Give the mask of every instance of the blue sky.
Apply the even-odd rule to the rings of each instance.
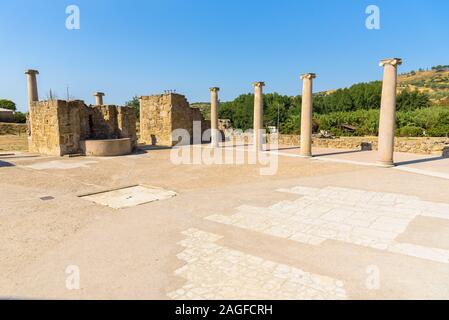
[[[190,102],[208,101],[210,86],[221,86],[220,100],[231,100],[240,94],[252,91],[251,82],[266,81],[266,91],[292,95],[300,94],[299,74],[314,71],[318,76],[315,82],[315,91],[344,87],[357,82],[381,79],[382,70],[377,64],[381,58],[400,57],[404,60],[403,71],[449,63],[449,0],[396,1],[328,0],[305,1],[295,0],[141,0],[80,0],[64,1],[0,0],[0,97],[14,100],[23,112],[26,108],[26,79],[23,71],[30,68],[39,69],[38,79],[40,98],[44,99],[51,88],[61,98],[65,98],[67,85],[72,96],[92,104],[94,91],[105,91],[105,103],[122,104],[133,96],[159,93],[166,89],[174,89],[186,95]],[[381,30],[368,30],[365,26],[365,9],[372,3],[380,8]],[[81,30],[66,30],[66,6],[73,4],[81,9]]]

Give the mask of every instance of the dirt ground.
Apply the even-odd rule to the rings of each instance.
[[[449,260],[445,261],[449,246],[449,212],[444,211],[448,202],[449,180],[391,169],[279,156],[277,173],[267,176],[260,175],[260,165],[230,165],[174,164],[170,157],[171,150],[150,150],[144,153],[114,158],[99,158],[91,157],[65,158],[38,156],[22,153],[0,157],[0,191],[2,198],[0,209],[0,297],[100,299],[212,299],[217,298],[304,299],[378,299],[449,298]],[[335,215],[342,216],[348,211],[367,216],[389,208],[389,201],[393,201],[394,214],[407,222],[403,230],[395,230],[394,247],[373,246],[348,238],[339,240],[319,229],[308,230],[325,241],[315,243],[284,235],[278,227],[301,227],[309,223],[319,227],[322,220],[314,219],[324,206],[329,206]],[[114,209],[78,197],[87,194],[135,185],[154,186],[177,192],[173,198],[122,209]],[[67,284],[74,266],[79,273],[80,286],[75,288]],[[270,228],[259,228],[252,223],[261,216]],[[233,223],[224,223],[210,217],[241,218]],[[279,192],[280,189],[294,190],[298,187],[309,195]],[[370,240],[375,232],[360,228],[364,233],[361,238]],[[378,210],[369,206],[362,210],[367,203],[378,205]],[[313,210],[306,211],[305,203],[312,206]]]
[[[3,151],[26,151],[28,148],[28,139],[27,141],[28,135],[26,134],[22,134],[24,135],[0,135],[0,152]]]

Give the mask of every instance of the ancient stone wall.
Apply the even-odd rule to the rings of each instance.
[[[29,112],[31,136],[29,140],[29,151],[32,152],[53,155],[61,155],[61,152],[59,136],[59,130],[58,107],[59,101],[55,100],[49,100],[51,101],[33,102],[31,103]]]
[[[131,138],[131,143],[134,149],[137,145],[136,114],[133,108],[126,107],[117,107],[117,116],[118,134],[119,138],[124,138],[128,137]]]
[[[199,122],[200,126],[198,130],[201,135],[208,129],[210,129],[210,121],[206,121],[202,115],[199,109],[190,107],[189,103],[183,95],[175,94],[174,93],[161,95],[145,96],[140,98],[140,133],[141,141],[146,144],[166,146],[172,146],[177,143],[172,139],[172,131],[178,129],[184,129],[190,134],[190,143],[192,143],[194,130],[193,125],[194,121]],[[210,134],[204,141],[210,140]]]
[[[406,152],[422,154],[436,154],[441,155],[444,149],[445,148],[449,147],[449,138],[429,137],[395,137],[395,151],[400,152]],[[313,140],[313,146],[326,148],[349,149],[359,149],[363,142],[371,143],[373,150],[377,150],[378,142],[378,137],[342,137],[331,139],[318,138],[314,137]],[[300,135],[279,135],[279,144],[282,145],[299,146],[300,142]]]
[[[59,100],[54,102],[57,104],[58,127],[59,131],[59,138],[60,154],[63,155],[68,154],[79,153],[80,147],[80,135],[81,131],[80,122],[80,108],[84,108],[84,103],[81,101],[63,101]]]
[[[136,131],[135,126],[136,118],[132,108],[115,106],[86,106],[83,101],[78,100],[74,101],[51,100],[49,101],[33,102],[30,107],[30,123],[31,135],[29,143],[29,148],[30,152],[53,155],[61,155],[82,153],[82,141],[96,139],[108,139],[131,138],[132,148],[136,147]]]
[[[118,113],[116,106],[106,105],[102,105],[100,106],[95,106],[94,108],[90,108],[89,117],[90,134],[92,139],[115,139],[119,138],[118,129],[118,121],[117,117]]]
[[[4,123],[0,122],[0,135],[23,135],[27,134],[27,124],[21,123]]]
[[[154,95],[152,96],[144,96],[140,98],[140,139],[142,143],[153,145],[172,146],[171,127],[171,99],[170,95]]]

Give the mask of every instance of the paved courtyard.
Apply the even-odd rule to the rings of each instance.
[[[0,210],[0,297],[41,298],[234,299],[399,299],[449,298],[449,159],[411,154],[396,154],[399,167],[387,169],[371,165],[376,153],[351,150],[314,149],[317,158],[309,159],[297,157],[297,148],[281,148],[266,153],[278,155],[277,172],[272,175],[260,175],[261,164],[174,164],[170,159],[171,150],[150,148],[138,154],[112,158],[79,157],[75,158],[46,157],[17,152],[0,155],[0,191],[2,195]],[[79,271],[79,288],[67,285],[74,269]],[[207,150],[207,146],[195,146],[191,149]],[[228,145],[223,151],[241,148]]]

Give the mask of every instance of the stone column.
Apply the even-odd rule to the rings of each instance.
[[[384,74],[382,92],[379,126],[378,147],[378,165],[389,167],[394,165],[393,159],[394,147],[394,137],[396,117],[396,101],[397,79],[397,67],[402,64],[402,59],[397,58],[396,58],[382,60],[379,65],[384,68]]]
[[[209,89],[211,93],[211,111],[210,115],[211,119],[211,146],[215,148],[219,146],[219,136],[220,138],[218,127],[218,91],[221,90],[217,87],[213,87]]]
[[[254,134],[254,146],[257,151],[263,151],[263,130],[262,132],[263,126],[263,86],[265,86],[265,82],[254,82],[253,85],[255,89],[254,104],[254,124],[253,128]]]
[[[300,145],[300,155],[306,157],[312,157],[312,124],[313,102],[313,79],[316,78],[316,75],[312,73],[308,73],[300,76],[303,81],[302,99],[301,116],[301,122]]]
[[[97,105],[103,105],[103,97],[105,94],[101,92],[95,92],[94,94],[96,102],[94,103]]]
[[[32,102],[37,101],[39,100],[38,96],[38,92],[36,76],[36,75],[40,73],[36,70],[28,70],[24,73],[27,75],[28,89],[28,95],[29,107],[31,103]]]
[[[24,72],[27,76],[28,99],[28,112],[29,110],[28,119],[28,136],[29,134],[28,140],[29,148],[32,144],[32,126],[33,110],[30,105],[34,102],[39,101],[36,75],[40,73],[36,70],[31,70],[31,69]]]

